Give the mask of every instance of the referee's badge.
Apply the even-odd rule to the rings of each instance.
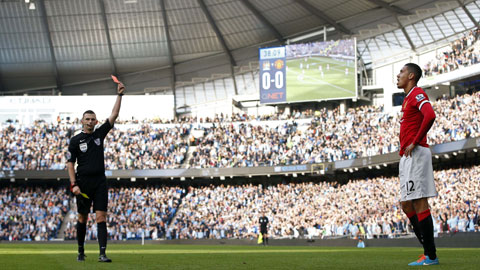
[[[86,152],[88,148],[87,143],[82,143],[80,144],[79,145],[80,149],[82,152]]]
[[[100,146],[101,143],[100,138],[96,138],[94,141],[98,147],[99,146]]]

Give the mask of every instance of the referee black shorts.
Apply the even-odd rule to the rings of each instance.
[[[77,176],[77,184],[81,192],[86,194],[89,198],[89,199],[82,197],[84,196],[78,195],[76,196],[77,202],[77,209],[78,213],[83,214],[89,214],[93,202],[93,211],[107,211],[108,203],[108,193],[106,179],[105,175],[99,175],[97,176]]]
[[[267,229],[265,228],[261,228],[261,230],[260,231],[262,235],[265,234],[267,234]]]

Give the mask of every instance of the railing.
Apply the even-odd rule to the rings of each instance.
[[[375,85],[375,81],[374,78],[362,78],[362,86],[368,86]]]

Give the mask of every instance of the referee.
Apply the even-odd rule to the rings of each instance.
[[[263,241],[263,246],[268,245],[268,233],[267,228],[269,221],[267,217],[266,218],[265,213],[262,209],[261,215],[262,215],[259,219],[260,227],[260,231],[262,235]]]
[[[107,134],[113,127],[115,121],[119,114],[122,99],[125,89],[123,84],[119,83],[117,87],[117,98],[110,117],[99,127],[95,129],[96,124],[98,123],[95,113],[88,109],[83,115],[81,120],[83,127],[82,132],[71,138],[67,154],[67,167],[71,185],[70,189],[76,197],[78,214],[77,232],[78,250],[77,261],[85,261],[84,245],[86,232],[86,225],[91,207],[93,202],[93,210],[95,211],[97,227],[97,235],[100,251],[99,262],[112,262],[106,255],[107,237],[107,228],[106,224],[107,216],[108,194],[105,174],[104,155],[104,140]],[[79,163],[75,174],[75,162]]]

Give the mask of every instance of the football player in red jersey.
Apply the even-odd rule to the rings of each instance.
[[[423,89],[417,86],[417,84],[422,75],[422,71],[420,67],[412,62],[404,65],[397,77],[397,87],[404,90],[406,95],[402,105],[402,117],[400,121],[400,154],[401,158],[399,166],[399,172],[402,209],[408,217],[414,229],[415,234],[423,246],[424,250],[424,254],[416,261],[408,265],[430,265],[439,263],[434,242],[434,231],[433,222],[428,203],[428,198],[437,196],[433,175],[432,158],[431,152],[427,143],[426,135],[433,124],[435,119],[435,113],[426,94]]]

